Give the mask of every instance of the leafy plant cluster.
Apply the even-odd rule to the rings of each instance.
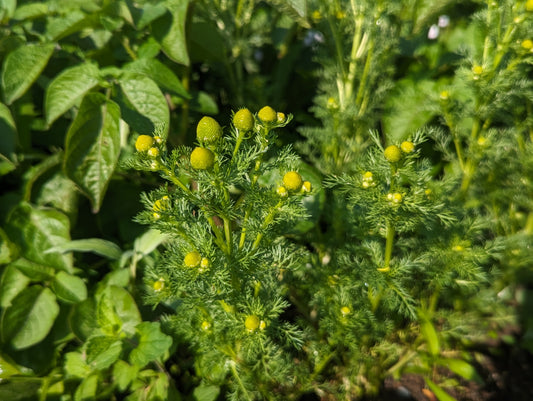
[[[13,0],[0,3],[0,173],[3,189],[0,198],[0,398],[12,400],[158,400],[353,399],[378,394],[384,378],[418,373],[438,400],[450,400],[461,380],[483,382],[476,369],[484,358],[475,346],[508,326],[517,327],[517,338],[503,337],[525,352],[531,352],[531,254],[533,222],[532,117],[533,4],[530,0],[512,1],[279,1],[207,0],[30,2]]]

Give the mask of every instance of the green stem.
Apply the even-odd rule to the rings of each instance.
[[[264,235],[263,233],[266,229],[273,221],[275,214],[278,210],[279,208],[282,204],[282,200],[280,200],[274,208],[272,208],[261,226],[260,231],[257,235],[255,240],[252,246],[252,250],[256,250]]]
[[[367,82],[371,64],[372,64],[373,47],[373,40],[369,44],[367,55],[363,72],[360,83],[356,99],[356,105],[361,106],[361,101],[365,92]]]
[[[241,380],[235,367],[235,363],[231,363],[230,365],[231,367],[231,371],[238,384],[241,389],[246,400],[252,401],[252,399]]]
[[[390,262],[392,254],[393,246],[394,241],[395,231],[394,227],[390,221],[387,221],[386,234],[385,259],[384,257],[384,268],[389,268],[390,266]]]

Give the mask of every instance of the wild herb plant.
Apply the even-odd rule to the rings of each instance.
[[[138,220],[168,235],[167,249],[160,263],[147,271],[146,281],[150,288],[148,302],[155,305],[162,303],[176,311],[165,319],[178,339],[189,347],[194,356],[196,373],[208,383],[229,386],[230,400],[283,398],[282,394],[294,384],[291,356],[302,344],[301,330],[281,317],[288,305],[283,282],[283,275],[303,263],[306,253],[283,236],[297,220],[307,216],[301,200],[312,191],[311,184],[298,171],[299,160],[289,147],[280,149],[275,146],[277,130],[285,126],[293,118],[266,106],[254,115],[247,108],[234,112],[231,126],[224,129],[212,117],[202,117],[197,126],[197,146],[167,150],[165,142],[158,136],[140,135],[136,141],[137,155],[130,163],[138,168],[159,173],[168,183],[143,197],[147,209],[138,216]],[[272,394],[274,386],[279,394]]]

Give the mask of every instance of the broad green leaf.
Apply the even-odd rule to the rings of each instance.
[[[138,29],[142,30],[149,24],[156,19],[160,17],[165,14],[167,10],[164,4],[158,3],[144,3],[139,7],[134,7],[134,3],[128,1],[127,3],[135,24]]]
[[[98,377],[95,373],[85,378],[80,384],[77,388],[74,397],[74,401],[93,401],[96,399],[96,395],[98,386]]]
[[[5,164],[5,167],[0,167],[0,176],[12,170],[16,167],[14,162],[16,145],[17,145],[18,136],[15,122],[8,107],[2,103],[0,103],[0,131],[1,135],[0,146],[0,164]]]
[[[6,231],[11,241],[17,245],[21,252],[21,256],[31,262],[64,271],[72,272],[72,255],[66,254],[50,253],[46,254],[45,251],[50,248],[70,240],[70,223],[67,217],[62,213],[54,209],[38,208],[23,202],[16,207],[10,214],[7,222]],[[29,274],[28,277],[32,278]]]
[[[194,399],[197,401],[215,401],[220,393],[220,386],[202,384],[195,388],[193,392]]]
[[[168,236],[155,229],[149,229],[142,235],[135,240],[134,244],[134,248],[135,252],[143,255],[147,255],[153,251],[164,241],[168,238]]]
[[[96,336],[88,339],[85,345],[85,349],[87,354],[87,362],[92,369],[97,370],[102,370],[107,368],[117,361],[122,351],[122,342],[114,337],[100,336]]]
[[[56,246],[46,251],[46,253],[55,252],[65,253],[68,252],[88,252],[103,256],[113,260],[119,260],[122,254],[122,251],[119,246],[114,243],[113,242],[98,238],[87,238],[89,239],[72,240]]]
[[[30,43],[20,47],[8,54],[4,61],[1,76],[1,83],[4,93],[5,103],[10,104],[22,96],[39,76],[45,67],[53,53],[55,44],[34,44]]]
[[[141,317],[136,304],[132,296],[127,291],[122,288],[114,286],[108,286],[103,291],[98,303],[97,312],[97,317],[98,323],[105,334],[111,335],[115,335],[121,331],[129,335],[135,334],[135,328],[141,321]]]
[[[120,79],[120,85],[124,94],[136,113],[140,114],[141,119],[130,118],[125,111],[123,117],[137,132],[152,132],[159,127],[163,128],[162,135],[166,137],[168,133],[170,115],[168,104],[163,94],[155,82],[145,75],[129,73],[123,75]],[[146,121],[150,122],[148,124],[144,123]]]
[[[140,58],[124,66],[124,70],[127,71],[142,74],[147,76],[157,83],[159,87],[164,88],[173,93],[184,98],[190,99],[191,97],[178,78],[170,68],[155,58]]]
[[[143,322],[136,327],[138,343],[137,347],[130,352],[129,359],[131,363],[140,367],[143,367],[152,361],[162,356],[169,349],[172,344],[172,338],[161,332],[159,322]]]
[[[473,381],[482,385],[483,381],[476,370],[472,365],[465,361],[461,359],[449,358],[444,359],[440,359],[439,363],[451,370],[451,371],[469,381]]]
[[[218,114],[218,106],[211,96],[205,92],[200,91],[192,94],[192,99],[189,105],[191,109],[198,112],[203,114],[214,115]]]
[[[40,381],[37,381],[33,378],[28,377],[27,379],[20,380],[0,384],[0,400],[19,401],[26,401],[39,399],[38,394],[38,390],[40,389],[41,385]]]
[[[0,265],[10,263],[16,256],[16,249],[7,236],[4,230],[0,227]]]
[[[438,399],[440,401],[456,401],[454,397],[451,396],[446,392],[439,386],[428,378],[424,378],[429,388],[435,395]]]
[[[137,377],[138,373],[138,367],[130,365],[126,362],[122,360],[118,360],[113,367],[113,380],[116,384],[120,392],[121,391],[125,391],[129,386],[133,379]]]
[[[49,18],[45,35],[52,41],[58,41],[63,38],[92,25],[92,24],[98,20],[94,17],[88,16],[78,9],[68,12],[64,15],[53,18]]]
[[[13,16],[13,19],[18,20],[28,20],[46,16],[49,11],[47,3],[35,2],[36,3],[23,4],[17,8]]]
[[[49,288],[44,288],[40,286],[33,286],[22,292],[12,300],[12,305],[7,308],[3,317],[1,326],[2,332],[2,339],[10,342],[15,349],[24,349],[36,344],[43,340],[50,331],[59,312],[59,308],[55,296]]]
[[[60,157],[59,163],[49,172],[54,174],[43,182],[42,180],[33,189],[33,194],[32,199],[34,203],[40,206],[50,206],[63,212],[69,217],[71,221],[75,221],[78,214],[79,192],[73,182],[67,178],[61,168],[62,155],[58,154]]]
[[[23,258],[19,258],[14,261],[9,265],[20,271],[26,276],[35,282],[48,280],[53,279],[56,269],[52,267],[33,262]]]
[[[9,378],[10,376],[17,375],[21,373],[20,371],[14,362],[9,359],[9,357],[4,357],[4,356],[0,354],[0,382],[5,379]]]
[[[13,299],[21,292],[26,288],[30,281],[30,279],[14,267],[10,265],[5,268],[0,281],[0,307],[6,308],[10,306]]]
[[[229,50],[225,47],[228,45],[224,40],[216,27],[211,23],[200,21],[195,21],[191,24],[190,33],[190,38],[191,46],[190,57],[195,61],[199,61],[204,62],[208,61],[215,62],[224,62],[226,58],[226,52]]]
[[[84,97],[77,115],[67,134],[65,149],[64,170],[66,174],[82,191],[91,201],[94,213],[99,210],[109,182],[117,164],[120,150],[120,134],[119,130],[120,112],[118,105],[101,94],[97,93],[89,93]]]
[[[65,356],[65,361],[64,366],[67,378],[73,377],[78,378],[83,378],[87,377],[91,373],[91,369],[87,363],[86,364],[85,358],[81,353],[77,352],[68,352]]]
[[[420,330],[423,337],[427,344],[429,353],[434,356],[438,355],[440,352],[440,345],[438,336],[434,326],[428,318],[422,314],[420,314]]]
[[[169,58],[177,63],[188,66],[190,62],[187,47],[185,33],[185,26],[187,18],[187,13],[190,0],[168,0],[164,3],[168,10],[166,14],[153,23],[153,29],[154,36],[161,45],[163,51]]]
[[[84,301],[87,297],[87,288],[83,280],[76,276],[61,271],[56,274],[54,281],[52,283],[52,288],[58,299],[63,302],[72,304]]]
[[[0,22],[6,21],[6,22],[14,15],[17,5],[17,1],[15,0],[3,0],[1,1],[0,2]]]
[[[46,91],[45,100],[45,111],[46,121],[48,125],[52,124],[55,120],[66,112],[81,100],[86,93],[98,84],[99,80],[99,70],[97,66],[91,63],[86,63],[63,70],[57,77],[51,81]]]
[[[69,317],[69,324],[74,334],[82,341],[87,340],[99,327],[97,320],[97,307],[94,298],[87,298],[86,300],[73,306],[73,310]]]

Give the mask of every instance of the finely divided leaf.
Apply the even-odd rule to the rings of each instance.
[[[45,111],[46,121],[48,125],[52,124],[56,119],[66,112],[78,102],[87,92],[98,84],[99,80],[99,68],[95,65],[90,63],[86,63],[66,69],[53,79],[46,90],[45,101]]]
[[[77,115],[68,132],[66,140],[64,166],[65,173],[82,191],[91,201],[94,213],[99,210],[109,182],[117,164],[120,150],[120,135],[119,130],[120,110],[118,105],[101,94],[97,93],[89,93],[84,98]]]
[[[11,104],[25,93],[42,72],[52,55],[55,44],[27,44],[20,47],[8,54],[4,61],[1,76],[1,84],[4,92],[5,102]]]

